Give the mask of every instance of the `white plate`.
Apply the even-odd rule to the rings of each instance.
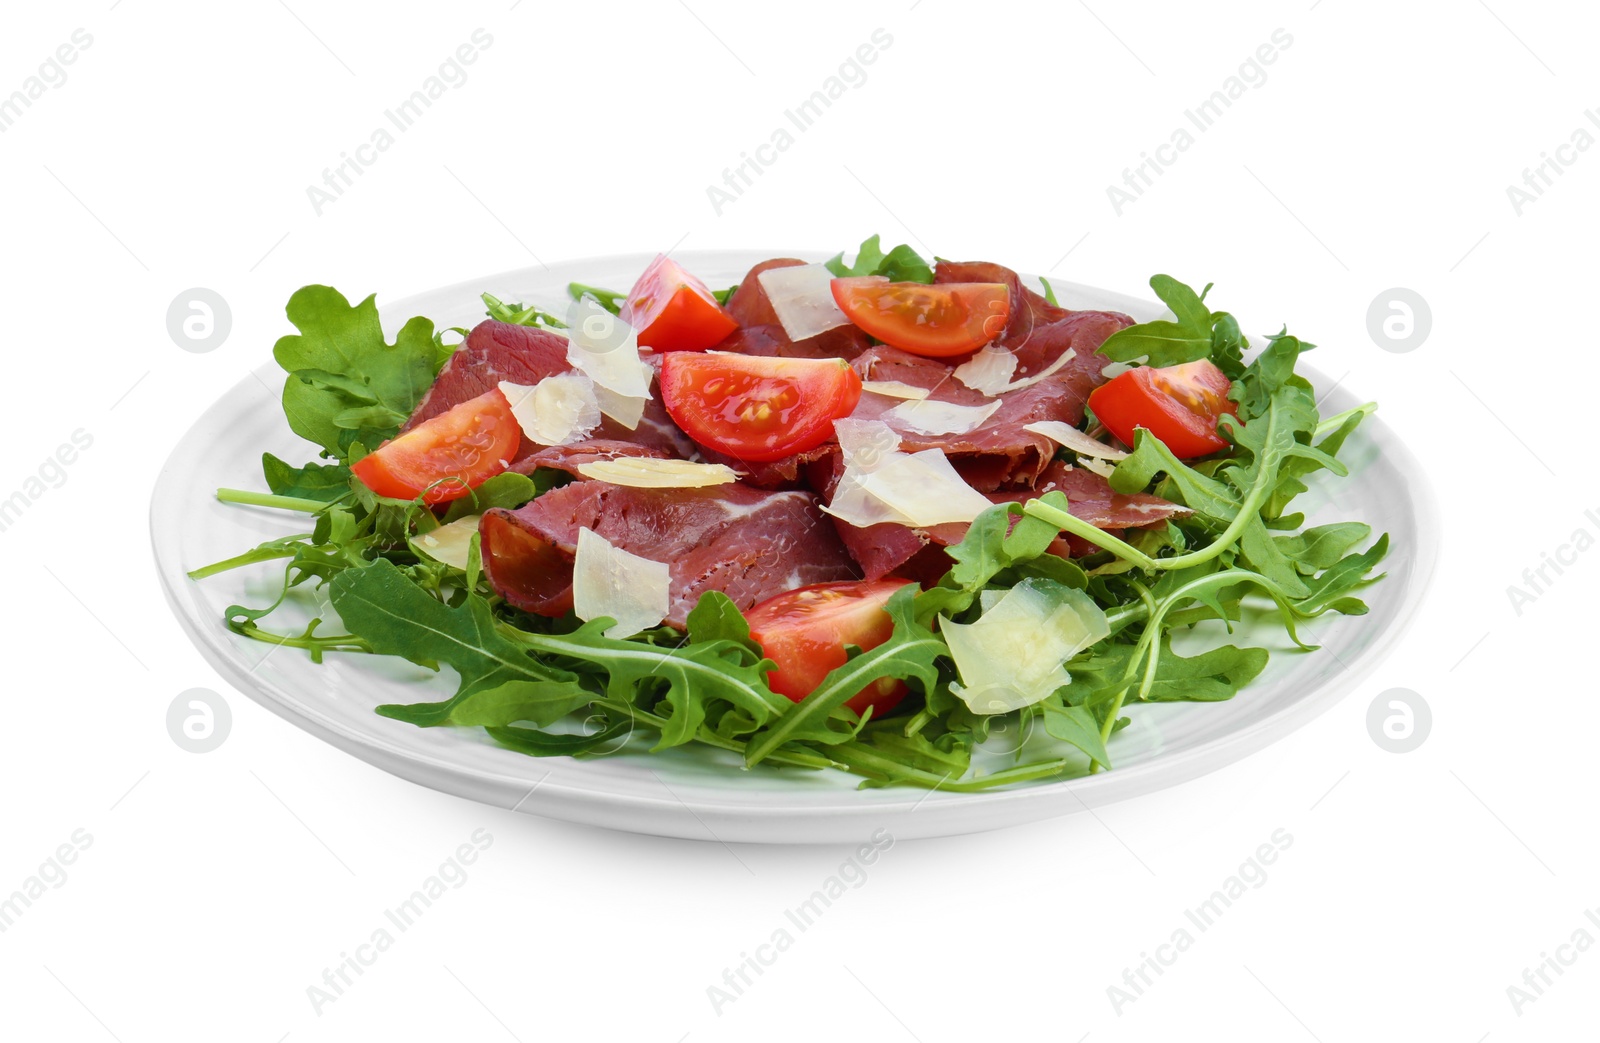
[[[1351,477],[1316,481],[1300,502],[1312,520],[1360,519],[1392,537],[1386,579],[1363,594],[1372,611],[1361,618],[1327,617],[1310,628],[1321,652],[1293,653],[1275,623],[1244,628],[1235,640],[1271,647],[1272,660],[1263,676],[1227,703],[1138,705],[1111,748],[1116,768],[1090,777],[977,794],[954,794],[907,788],[857,790],[857,779],[842,773],[739,769],[735,756],[698,748],[648,756],[633,749],[595,759],[531,758],[495,746],[480,729],[421,729],[374,714],[376,704],[444,699],[455,689],[451,670],[439,675],[391,658],[332,654],[318,667],[301,652],[239,638],[221,623],[227,605],[267,603],[275,595],[281,564],[258,565],[194,583],[184,573],[297,529],[298,515],[218,503],[212,493],[220,486],[261,489],[259,459],[265,450],[298,464],[315,453],[286,427],[277,398],[284,375],[269,361],[210,407],[176,447],[156,483],[151,520],[157,566],[170,603],[188,635],[211,663],[241,691],[305,730],[385,770],[435,789],[523,812],[651,834],[726,841],[805,843],[860,841],[882,826],[901,839],[975,832],[1073,812],[1171,786],[1238,760],[1310,721],[1358,684],[1401,639],[1424,594],[1437,555],[1437,515],[1419,464],[1378,417],[1364,423],[1342,453]],[[427,293],[381,308],[390,337],[410,315],[430,316],[438,326],[470,326],[483,317],[479,292],[563,311],[569,280],[626,289],[651,258],[642,254],[526,269]],[[684,253],[678,259],[714,286],[730,285],[770,252]],[[1065,306],[1119,309],[1144,322],[1164,313],[1158,304],[1068,283],[1056,289]],[[1322,404],[1326,416],[1359,404],[1351,392],[1336,387]],[[256,332],[264,350],[287,326]],[[1305,366],[1319,388],[1327,379]],[[294,611],[318,611],[310,599]],[[283,616],[266,621],[283,630]]]

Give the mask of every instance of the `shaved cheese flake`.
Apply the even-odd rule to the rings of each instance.
[[[992,600],[985,591],[982,613],[974,623],[959,624],[940,617],[940,629],[948,644],[962,682],[950,688],[975,714],[998,714],[1035,704],[1071,681],[1063,664],[1084,649],[1108,637],[1109,627],[1105,614],[1084,592],[1046,581],[1028,578]]]
[[[976,353],[972,358],[954,369],[954,376],[965,385],[986,395],[993,396],[1010,389],[1011,381],[1015,373],[1017,362],[1014,353],[1006,349],[990,346]]]
[[[889,397],[914,400],[926,399],[931,392],[927,389],[921,388],[899,381],[869,381],[862,381],[862,391]]]
[[[413,542],[427,556],[443,564],[465,571],[468,567],[471,540],[479,533],[479,515],[470,515],[441,526],[417,537]]]
[[[1031,376],[1012,380],[1016,365],[1015,358],[1008,349],[998,349],[990,346],[955,370],[955,376],[970,387],[989,395],[997,395],[1026,388],[1042,381],[1057,373],[1076,357],[1076,350],[1068,348],[1047,367]],[[1000,355],[1010,362],[1000,361]]]
[[[597,406],[602,414],[631,431],[636,429],[642,418],[646,403],[649,397],[632,397],[620,395],[608,389],[596,386],[594,390]]]
[[[1105,461],[1119,461],[1128,457],[1126,452],[1099,441],[1063,421],[1039,421],[1024,425],[1023,430],[1043,436],[1081,455]]]
[[[1077,462],[1079,466],[1100,476],[1109,479],[1115,470],[1115,465],[1107,461],[1088,457],[1079,457]]]
[[[977,429],[1001,407],[1002,403],[998,398],[982,406],[970,406],[928,399],[906,402],[893,408],[885,415],[904,429],[918,434],[931,435],[962,435]]]
[[[610,460],[581,464],[577,469],[583,477],[618,485],[639,488],[699,488],[727,484],[737,480],[738,473],[726,465],[690,462],[686,460],[623,456]]]
[[[670,572],[667,564],[650,560],[618,548],[586,526],[579,531],[573,571],[574,612],[585,622],[609,616],[615,623],[604,632],[608,638],[627,638],[658,624],[665,618],[670,606]]]
[[[831,290],[832,273],[823,263],[769,269],[760,273],[757,278],[765,291],[782,327],[791,340],[800,341],[848,324],[849,320],[838,306]]]
[[[586,310],[568,330],[567,362],[594,382],[600,412],[631,429],[636,428],[643,411],[643,403],[651,398],[652,369],[640,359],[635,331],[619,318],[596,306]]]
[[[900,438],[883,421],[836,421],[845,468],[826,512],[860,528],[887,522],[921,529],[945,523],[970,522],[993,504],[961,478],[942,451],[933,448],[909,455],[899,451]]]
[[[601,412],[596,398],[595,387],[587,376],[578,372],[566,372],[547,377],[532,386],[501,382],[497,385],[509,402],[514,416],[529,440],[543,446],[567,445],[585,438],[601,423]]]
[[[898,452],[901,444],[900,436],[883,421],[867,421],[844,418],[835,421],[834,428],[846,469],[864,473],[871,473],[889,456]]]

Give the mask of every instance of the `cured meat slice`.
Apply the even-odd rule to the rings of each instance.
[[[1103,476],[1054,460],[1033,488],[988,493],[994,503],[1023,503],[1058,489],[1067,496],[1069,513],[1101,529],[1115,531],[1159,525],[1176,515],[1189,513],[1189,509],[1149,494],[1117,494]],[[870,581],[893,572],[921,581],[936,580],[951,563],[945,554],[928,554],[927,548],[939,548],[961,541],[969,526],[957,523],[917,530],[888,522],[860,529],[834,518],[839,536]],[[843,469],[837,454],[828,461],[812,465],[807,474],[828,499]],[[1091,552],[1094,547],[1073,537],[1058,539],[1050,551],[1070,558]]]
[[[1060,371],[1036,383],[998,396],[1000,408],[975,430],[961,434],[926,434],[908,425],[894,412],[904,403],[898,398],[864,393],[852,419],[885,421],[901,437],[903,451],[914,452],[930,448],[942,449],[960,474],[975,488],[985,492],[1012,485],[1032,486],[1050,463],[1056,448],[1053,441],[1023,428],[1041,420],[1060,420],[1076,426],[1082,419],[1088,388],[1081,388],[1076,379]],[[894,381],[929,390],[928,400],[971,406],[995,401],[963,384],[953,376],[953,368],[939,361],[920,358],[885,345],[870,349],[852,363],[866,380]]]
[[[859,571],[809,491],[768,492],[737,484],[701,489],[644,489],[616,486],[598,481],[579,481],[549,492],[516,511],[497,509],[486,512],[480,523],[484,571],[492,585],[511,605],[536,614],[560,616],[572,607],[572,566],[579,530],[587,527],[620,549],[669,565],[671,573],[671,600],[666,622],[681,629],[701,594],[709,590],[723,591],[742,611],[771,596],[808,584],[859,578]]]
[[[576,476],[580,474],[578,468],[585,464],[613,460],[623,457],[641,457],[664,458],[672,455],[660,448],[629,442],[606,439],[590,439],[567,445],[541,448],[514,462],[510,470],[529,475],[538,468],[547,468],[564,471]]]
[[[407,430],[460,404],[488,392],[502,381],[530,386],[547,377],[571,370],[565,337],[541,329],[487,320],[478,324],[449,359],[402,429]],[[646,402],[642,421],[632,430],[607,417],[594,432],[597,439],[634,443],[658,449],[669,455],[688,457],[693,451],[693,442],[677,428],[666,411],[657,389],[652,389],[653,398]],[[541,447],[524,439],[515,464]]]
[[[408,430],[462,403],[487,393],[503,381],[523,385],[534,385],[544,378],[572,369],[566,359],[567,340],[546,330],[489,320],[477,325],[446,362],[402,429]]]
[[[800,266],[809,263],[795,258],[776,258],[761,263],[752,268],[729,299],[724,309],[742,326],[713,349],[755,355],[773,355],[810,358],[853,358],[868,348],[871,342],[867,334],[850,324],[798,341],[791,341],[782,326],[758,277],[762,272],[778,268]]]

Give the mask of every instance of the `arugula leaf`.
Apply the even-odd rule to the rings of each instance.
[[[283,407],[293,432],[323,447],[329,455],[343,458],[353,439],[373,445],[398,431],[398,422],[349,427],[336,422],[336,418],[352,419],[351,409],[376,406],[401,419],[409,415],[434,379],[433,322],[420,316],[405,323],[393,344],[386,343],[373,296],[352,307],[344,296],[329,286],[309,285],[293,293],[286,309],[290,322],[301,332],[280,338],[274,348],[274,357],[288,373],[283,393]]]
[[[348,629],[381,654],[397,655],[419,664],[446,663],[461,675],[457,694],[440,703],[378,706],[378,713],[425,727],[449,722],[459,707],[467,715],[473,713],[470,703],[475,697],[487,696],[485,707],[512,698],[524,698],[531,708],[542,700],[566,698],[566,709],[547,718],[551,720],[594,699],[594,694],[577,685],[577,674],[549,666],[533,656],[518,633],[495,619],[485,599],[472,595],[459,607],[450,607],[425,593],[392,563],[381,558],[367,567],[344,570],[331,581],[331,602]]]
[[[508,471],[485,480],[467,495],[452,501],[443,519],[445,524],[470,515],[480,514],[495,508],[514,509],[522,506],[550,488],[553,484],[548,478],[541,480],[537,471],[534,477]],[[543,474],[560,473],[547,471]]]
[[[792,704],[766,687],[764,676],[774,665],[738,641],[722,639],[664,647],[603,635],[613,621],[601,616],[569,634],[518,633],[518,639],[526,648],[544,655],[573,661],[604,674],[606,695],[615,703],[647,710],[660,719],[661,738],[654,750],[680,745],[696,738],[716,702],[733,705],[758,725],[780,715]]]
[[[1196,294],[1192,288],[1170,276],[1159,274],[1150,279],[1150,286],[1174,315],[1174,320],[1156,320],[1127,327],[1112,334],[1098,349],[1100,354],[1116,362],[1127,363],[1143,360],[1144,366],[1165,367],[1210,358],[1231,380],[1237,380],[1245,371],[1241,356],[1248,343],[1234,317],[1226,312],[1212,312],[1204,302],[1210,286]]]
[[[321,464],[313,462],[299,468],[294,467],[270,453],[263,453],[262,466],[265,480],[273,495],[332,503],[349,495],[351,475],[348,467],[341,464]]]
[[[1038,561],[1060,532],[1056,527],[1023,513],[1021,504],[999,504],[980,513],[961,542],[946,549],[955,564],[936,585],[916,596],[916,616],[926,623],[941,614],[952,618],[968,610],[983,590],[1005,569]],[[1044,569],[1058,574],[1047,577],[1081,589],[1083,582],[1081,570],[1074,567],[1070,570]]]
[[[1199,360],[1211,354],[1213,317],[1201,298],[1188,286],[1169,276],[1159,274],[1150,278],[1149,285],[1174,314],[1175,320],[1156,320],[1131,326],[1115,332],[1098,348],[1100,354],[1113,361],[1127,363],[1144,358],[1146,366],[1163,367]]]
[[[618,292],[574,282],[568,285],[568,293],[574,302],[581,302],[586,296],[594,299],[601,307],[615,315],[620,314],[621,305],[627,298],[627,292]]]
[[[508,748],[532,756],[577,756],[624,740],[632,733],[632,720],[625,719],[606,724],[603,728],[587,734],[557,734],[517,726],[488,726],[485,730],[495,741]]]
[[[545,328],[563,329],[567,328],[565,323],[550,313],[535,306],[514,305],[505,303],[488,292],[484,292],[480,296],[486,307],[488,316],[495,320],[511,324]]]
[[[1052,698],[1038,704],[1042,712],[1046,732],[1052,737],[1068,743],[1090,757],[1092,761],[1111,767],[1110,759],[1101,732],[1101,723],[1087,706],[1079,705],[1067,705]]]
[[[931,284],[934,280],[933,268],[909,245],[903,244],[892,249],[886,255],[882,250],[879,236],[875,234],[860,244],[854,263],[850,265],[843,263],[843,252],[823,263],[837,277],[883,276],[893,281]]]

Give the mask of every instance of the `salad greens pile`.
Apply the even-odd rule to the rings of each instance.
[[[949,552],[952,567],[934,587],[903,587],[887,604],[893,637],[868,651],[850,647],[849,659],[798,705],[767,688],[765,660],[737,606],[721,593],[706,593],[680,632],[664,625],[624,640],[604,636],[611,620],[544,619],[509,608],[483,578],[476,536],[464,571],[431,559],[419,539],[442,524],[495,507],[517,507],[570,478],[554,471],[498,475],[443,511],[376,495],[351,476],[350,465],[397,432],[453,349],[427,318],[412,318],[389,344],[371,297],[354,306],[332,288],[308,285],[291,296],[287,312],[298,333],[278,340],[274,356],[287,372],[282,404],[291,430],[321,448],[321,458],[297,467],[266,453],[262,466],[269,494],[220,489],[224,501],[286,509],[309,516],[305,529],[191,573],[197,579],[249,564],[282,562],[282,591],[269,606],[230,606],[225,625],[245,638],[303,649],[318,663],[329,652],[390,655],[456,672],[460,685],[444,702],[379,706],[379,714],[416,725],[482,727],[500,745],[533,756],[632,755],[682,746],[715,747],[745,764],[849,771],[869,785],[911,785],[966,792],[1111,768],[1116,734],[1133,703],[1228,700],[1263,671],[1269,652],[1225,642],[1193,656],[1173,650],[1174,634],[1206,622],[1228,632],[1252,608],[1278,620],[1297,649],[1310,651],[1299,625],[1328,613],[1362,614],[1358,591],[1373,581],[1388,544],[1358,520],[1308,527],[1290,507],[1315,472],[1346,475],[1337,453],[1373,405],[1323,419],[1296,363],[1313,346],[1281,331],[1249,362],[1239,323],[1179,281],[1160,274],[1150,284],[1176,318],[1133,325],[1108,338],[1100,352],[1118,363],[1166,366],[1208,358],[1231,379],[1239,416],[1223,418],[1224,452],[1185,463],[1144,430],[1109,479],[1119,493],[1150,492],[1193,509],[1158,528],[1113,535],[1073,517],[1061,492],[986,510]],[[977,713],[951,689],[958,673],[939,621],[974,623],[1003,593],[1023,584],[1061,605],[1092,598],[1109,634],[1064,663],[1069,681],[1027,706],[999,715]],[[827,263],[837,275],[884,274],[894,279],[932,281],[931,266],[907,246],[884,253],[874,235],[847,267],[841,254]],[[345,630],[329,634],[320,617],[298,632],[273,632],[260,624],[299,587],[322,590]],[[907,682],[912,695],[885,719],[859,718],[843,704],[869,684],[886,677]],[[553,314],[483,295],[491,317],[559,329]],[[1095,554],[1070,560],[1047,552],[1063,529],[1095,546]],[[574,284],[571,293],[614,310],[623,295]],[[983,747],[998,732],[1031,736],[997,756]]]

